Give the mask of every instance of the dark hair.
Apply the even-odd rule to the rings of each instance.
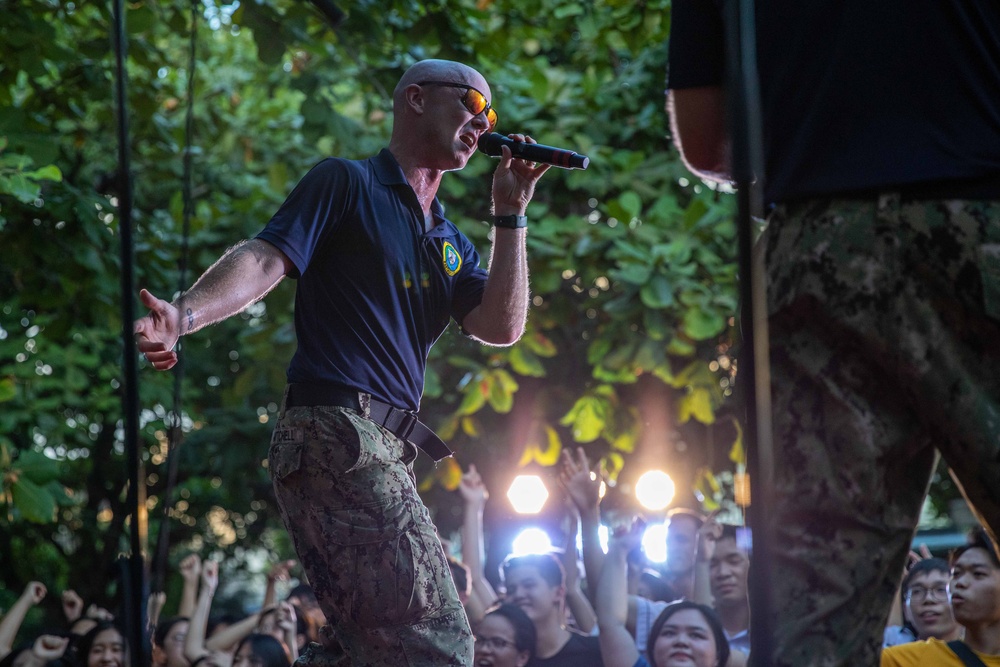
[[[515,645],[519,652],[527,651],[529,655],[529,660],[534,657],[537,638],[536,628],[533,622],[521,608],[509,603],[502,603],[487,612],[486,616],[498,615],[506,619],[514,629]]]
[[[647,569],[642,572],[639,577],[640,581],[648,587],[650,594],[650,600],[657,601],[669,602],[679,598],[672,586],[659,575],[655,570]]]
[[[553,554],[545,554],[532,554],[521,556],[508,556],[503,563],[502,568],[503,578],[505,582],[509,572],[520,567],[532,567],[536,569],[541,577],[552,587],[564,586],[565,576],[562,565]]]
[[[704,515],[700,512],[696,510],[684,507],[677,507],[667,512],[668,525],[675,517],[682,517],[690,519],[695,522],[698,528],[701,528],[704,522]]]
[[[935,557],[919,560],[908,570],[903,580],[901,587],[901,593],[905,599],[905,595],[910,588],[913,580],[916,576],[923,575],[936,571],[946,574],[950,573],[949,563],[943,559]]]
[[[176,616],[167,619],[157,624],[153,636],[153,644],[162,648],[167,636],[172,628],[180,622],[189,622],[189,617]]]
[[[126,652],[128,652],[128,642],[124,631],[115,621],[107,620],[100,620],[97,625],[80,638],[76,646],[75,652],[77,664],[83,667],[87,667],[89,654],[98,635],[108,630],[112,629],[119,633]]]
[[[286,599],[296,597],[313,605],[317,604],[317,599],[313,589],[309,584],[301,583],[291,589],[287,594]]]
[[[456,588],[460,594],[464,593],[469,595],[470,589],[470,572],[468,566],[448,555],[447,560]]]
[[[232,614],[223,614],[218,616],[212,617],[207,620],[205,638],[211,637],[215,631],[220,625],[224,625],[229,626],[243,619],[242,617]]]
[[[967,551],[974,548],[980,548],[987,552],[994,567],[1000,569],[1000,559],[998,559],[996,548],[984,529],[979,528],[969,532],[968,543],[953,550],[950,556],[950,565],[953,567],[956,561]]]
[[[291,665],[287,652],[283,644],[272,636],[260,633],[252,633],[239,642],[234,655],[239,653],[244,645],[249,644],[251,654],[262,667],[290,667]]]
[[[653,646],[667,620],[675,614],[686,609],[692,609],[700,612],[705,619],[713,635],[716,647],[717,659],[716,667],[722,667],[727,664],[730,653],[729,643],[722,626],[721,622],[715,612],[710,607],[686,600],[670,603],[654,621],[651,626],[647,641],[647,654],[650,667],[658,667],[655,661]]]

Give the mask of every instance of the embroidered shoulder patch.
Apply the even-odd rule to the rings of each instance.
[[[454,246],[446,240],[443,245],[443,251],[442,255],[443,265],[447,275],[452,276],[456,275],[461,268],[462,264],[462,258]]]

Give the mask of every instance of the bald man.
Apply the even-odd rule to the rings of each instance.
[[[323,610],[345,654],[344,665],[470,665],[472,658],[472,635],[433,524],[416,491],[412,469],[418,446],[436,459],[451,453],[417,418],[428,351],[453,318],[464,333],[488,345],[510,346],[523,334],[528,304],[525,213],[536,183],[548,167],[514,159],[506,147],[493,177],[492,198],[495,230],[488,272],[470,241],[446,217],[436,195],[444,173],[462,169],[476,150],[478,138],[497,123],[490,87],[480,73],[460,63],[428,59],[406,70],[393,93],[394,126],[388,147],[367,160],[324,159],[305,176],[259,235],[232,248],[172,304],[141,291],[141,298],[151,312],[134,324],[139,348],[157,370],[175,365],[177,338],[231,316],[263,297],[286,275],[298,281],[295,300],[296,350],[287,372],[288,382],[269,451],[269,466],[282,517]],[[337,663],[332,651],[324,654],[314,648],[303,655],[305,664]],[[511,135],[515,140],[532,142],[529,136]]]

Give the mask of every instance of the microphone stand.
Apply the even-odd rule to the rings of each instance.
[[[150,659],[146,630],[145,577],[142,547],[142,536],[145,532],[145,518],[139,507],[140,469],[138,431],[138,377],[136,352],[132,329],[134,318],[134,249],[132,231],[133,196],[128,125],[125,11],[124,0],[113,0],[113,38],[116,60],[116,79],[115,84],[118,137],[119,218],[121,265],[123,363],[124,367],[123,398],[124,435],[128,469],[127,506],[130,512],[130,552],[122,587],[126,638],[134,667],[148,667]]]
[[[753,667],[772,667],[771,589],[772,573],[772,530],[769,522],[773,484],[773,443],[772,436],[766,282],[762,262],[753,262],[754,217],[763,217],[761,184],[764,174],[759,80],[756,63],[754,0],[726,0],[724,7],[727,36],[726,60],[728,109],[732,150],[733,175],[737,191],[737,216],[739,259],[742,348],[740,352],[738,377],[745,400],[745,440],[752,491],[749,514],[752,537],[752,557],[749,581],[751,609],[751,645],[750,662]]]

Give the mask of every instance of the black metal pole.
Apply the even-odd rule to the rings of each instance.
[[[737,218],[739,257],[742,347],[739,358],[739,379],[744,402],[746,428],[744,434],[751,485],[749,520],[752,531],[752,568],[749,583],[751,606],[751,664],[755,667],[772,667],[773,631],[771,626],[772,530],[769,524],[773,479],[773,444],[772,440],[766,284],[761,265],[754,262],[754,218],[763,215],[761,188],[764,172],[759,81],[756,63],[754,0],[730,0],[726,3],[728,96],[733,158],[733,175],[737,189]]]
[[[116,63],[116,101],[118,128],[118,171],[119,225],[121,240],[121,302],[124,372],[123,413],[125,444],[129,477],[127,503],[132,515],[129,523],[131,550],[126,584],[122,587],[125,594],[125,628],[133,662],[136,667],[147,667],[149,663],[146,635],[146,607],[144,597],[144,568],[141,539],[145,514],[140,511],[139,502],[140,469],[138,431],[138,388],[137,357],[132,328],[135,317],[133,304],[134,284],[134,247],[132,235],[132,221],[133,199],[128,128],[126,52],[127,38],[125,29],[124,0],[113,0],[114,40]]]

